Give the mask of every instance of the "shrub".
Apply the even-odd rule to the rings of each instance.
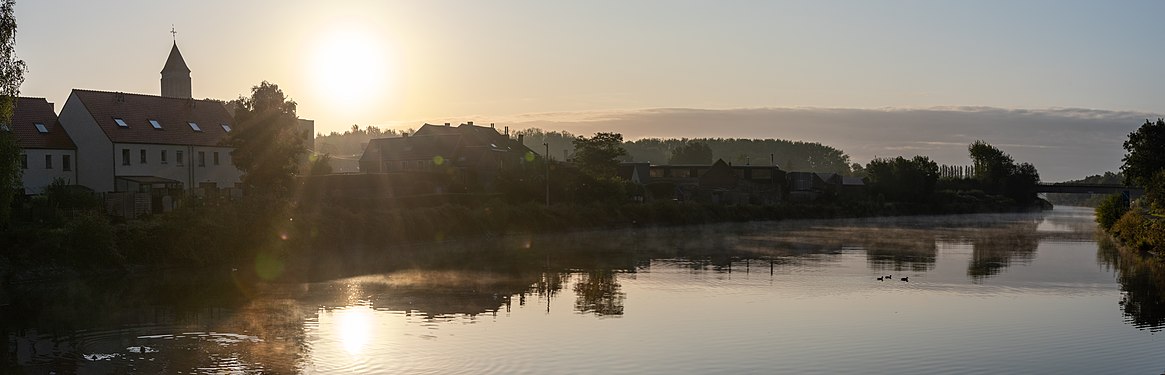
[[[1116,222],[1128,211],[1128,204],[1124,197],[1118,194],[1107,196],[1096,208],[1096,220],[1103,230],[1110,230]]]

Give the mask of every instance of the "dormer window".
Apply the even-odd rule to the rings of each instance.
[[[154,119],[149,119],[148,121],[153,128],[161,131],[162,127],[158,120]]]
[[[48,130],[43,123],[35,123],[34,125],[39,133],[46,133],[49,131]]]
[[[121,118],[114,118],[114,120],[116,123],[118,127],[124,128],[128,128],[128,124]]]
[[[225,132],[231,132],[232,129],[230,125],[223,123],[225,124],[221,124],[221,126]]]
[[[189,125],[192,130],[196,132],[202,132],[202,131],[198,124],[194,122],[188,122]]]

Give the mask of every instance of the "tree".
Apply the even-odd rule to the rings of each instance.
[[[1029,204],[1036,199],[1036,186],[1040,180],[1039,174],[1035,166],[1028,163],[1016,164],[1012,157],[991,145],[981,141],[976,141],[970,145],[968,149],[973,163],[973,177],[980,183],[984,190],[990,193],[1004,195],[1023,205]]]
[[[968,150],[974,166],[974,178],[978,180],[982,183],[990,190],[997,192],[1001,191],[1007,177],[1015,166],[1014,161],[1010,156],[997,148],[985,142],[980,140],[969,145]]]
[[[939,167],[935,162],[924,156],[916,156],[909,160],[900,156],[893,159],[875,159],[870,162],[865,169],[868,176],[869,185],[872,191],[894,201],[923,201],[931,196],[939,176]]]
[[[333,169],[330,164],[331,156],[330,154],[320,154],[317,156],[313,156],[311,162],[309,174],[312,175],[325,175],[333,173]]]
[[[1128,140],[1123,143],[1123,147],[1127,152],[1122,161],[1121,171],[1125,176],[1126,184],[1143,187],[1147,187],[1154,175],[1165,168],[1165,120],[1159,118],[1155,123],[1148,120],[1134,132],[1129,134]]]
[[[713,153],[711,149],[706,143],[700,142],[688,142],[672,150],[671,156],[669,160],[669,164],[697,164],[710,165],[713,161]]]
[[[17,26],[14,14],[15,0],[1,0],[0,5],[0,123],[10,124],[26,67],[24,62],[15,57],[15,39]],[[12,133],[7,131],[0,131],[0,226],[6,225],[9,220],[13,200],[17,192],[21,190],[20,169],[20,149]]]
[[[579,168],[583,172],[596,177],[616,177],[619,163],[619,158],[627,155],[626,150],[622,148],[623,139],[620,133],[605,133],[601,132],[590,138],[579,136],[573,140],[575,161]]]
[[[236,126],[225,143],[235,148],[231,155],[234,163],[244,174],[242,181],[249,194],[263,194],[279,198],[286,197],[289,193],[294,174],[297,170],[297,159],[306,152],[303,138],[298,129],[295,102],[287,98],[277,85],[263,81],[260,85],[254,86],[250,97],[240,97],[235,113]]]

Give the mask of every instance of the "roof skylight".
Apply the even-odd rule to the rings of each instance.
[[[117,124],[120,127],[124,128],[128,128],[128,124],[121,118],[114,118],[114,120]]]
[[[202,130],[197,123],[193,122],[188,122],[189,125],[193,131],[198,132],[202,132]]]
[[[162,129],[162,127],[158,121],[154,119],[148,119],[149,122],[154,129]]]
[[[49,131],[48,130],[43,123],[35,123],[34,125],[39,133],[46,133]]]
[[[231,132],[232,130],[231,126],[229,124],[223,123],[221,126],[225,132]]]

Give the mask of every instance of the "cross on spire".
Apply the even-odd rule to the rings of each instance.
[[[170,32],[172,35],[173,41],[176,42],[176,35],[177,33],[175,29],[173,24],[172,23],[172,28]]]

